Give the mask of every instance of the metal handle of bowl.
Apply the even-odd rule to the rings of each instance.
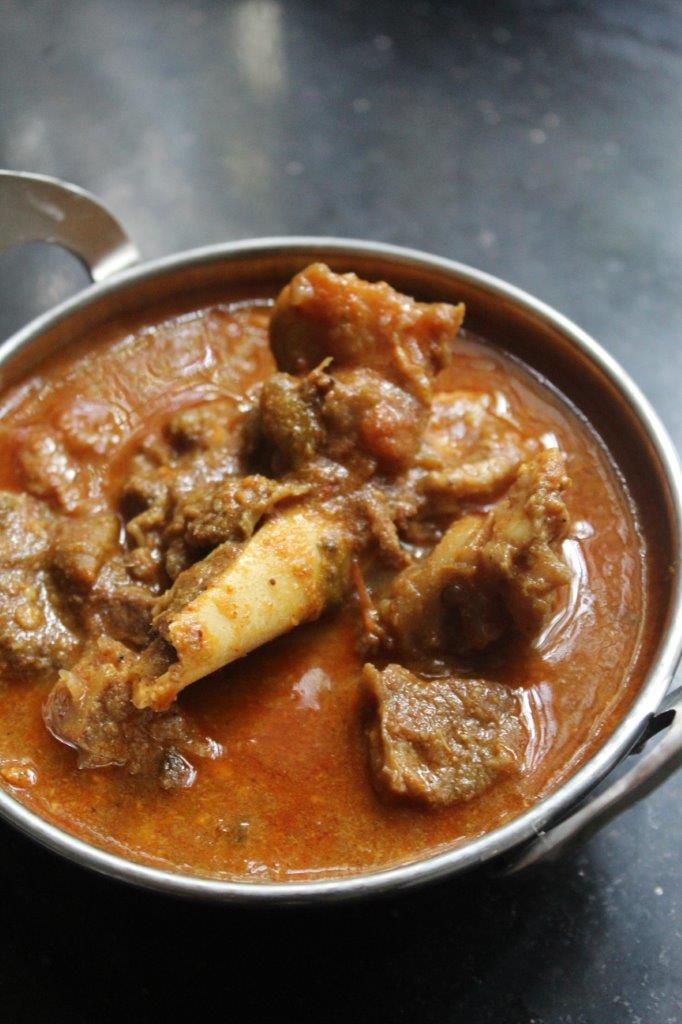
[[[31,241],[44,241],[57,244],[69,250],[83,262],[95,282],[102,281],[139,260],[139,253],[116,218],[100,201],[79,187],[42,175],[0,170],[0,249]]]
[[[682,766],[682,687],[670,693],[657,713],[651,718],[643,735],[628,756],[637,758],[634,763],[596,795],[587,798],[586,802],[563,820],[549,827],[526,845],[520,854],[507,861],[502,870],[503,875],[514,874],[536,863],[555,859],[578,839],[583,840],[595,833],[616,816],[642,799]]]

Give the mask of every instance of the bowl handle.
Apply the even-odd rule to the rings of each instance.
[[[65,247],[84,263],[94,281],[102,281],[139,260],[139,253],[117,220],[104,205],[87,192],[76,186],[42,175],[0,170],[0,250],[16,244],[32,241],[45,241]]]
[[[682,686],[668,695],[658,712],[650,719],[644,733],[628,756],[639,755],[654,737],[660,737],[636,762],[596,795],[590,797],[565,819],[541,832],[511,860],[507,860],[500,872],[504,875],[514,874],[538,862],[555,859],[576,841],[588,838],[621,812],[638,802],[682,766]]]

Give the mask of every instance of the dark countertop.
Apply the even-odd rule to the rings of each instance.
[[[574,318],[619,358],[653,401],[678,444],[682,445],[682,314],[682,10],[677,0],[477,3],[245,0],[236,3],[147,0],[4,0],[0,28],[0,165],[52,174],[79,183],[108,201],[149,257],[205,243],[260,235],[310,233],[367,237],[411,245],[469,262],[523,286]],[[505,883],[478,877],[395,901],[315,912],[260,913],[186,905],[131,891],[62,863],[3,826],[0,830],[5,933],[0,961],[0,1004],[7,1021],[140,1021],[208,1011],[218,1019],[339,1021],[492,1024],[677,1024],[682,1018],[681,775],[557,865]],[[86,282],[72,257],[41,246],[0,255],[0,328],[2,335]]]

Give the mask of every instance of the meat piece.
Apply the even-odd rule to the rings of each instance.
[[[55,519],[46,506],[28,495],[0,491],[0,668],[15,674],[40,673],[64,664],[77,649],[79,642],[71,628],[46,568],[51,558],[55,525]]]
[[[171,463],[175,456],[171,446],[158,438],[147,438],[131,459],[127,476],[123,484],[120,501],[122,514],[126,520],[130,520],[129,529],[135,518],[146,511],[159,507],[164,515],[167,500],[174,475],[174,470]]]
[[[319,617],[326,608],[340,600],[350,584],[350,541],[348,524],[315,508],[294,509],[271,518],[233,558],[234,549],[228,541],[226,564],[216,574],[212,571],[222,558],[222,548],[216,549],[209,557],[208,583],[187,603],[175,599],[185,585],[182,573],[158,604],[154,625],[176,653],[177,661],[157,680],[142,680],[134,689],[134,701],[140,707],[166,708],[182,688],[301,624]],[[195,593],[196,574],[203,571],[198,564],[187,571],[192,574],[190,593]]]
[[[77,396],[72,396],[67,404],[59,412],[56,418],[56,422],[68,451],[80,458],[91,459],[93,455],[97,457],[105,456],[119,445],[129,425],[128,415],[124,407],[101,398],[96,397],[93,393],[81,393]]]
[[[428,556],[398,575],[380,609],[382,621],[391,641],[405,651],[435,653],[449,651],[462,653],[483,649],[512,627],[527,635],[539,630],[555,605],[557,591],[569,580],[569,571],[558,550],[568,527],[568,515],[562,495],[568,485],[563,456],[556,448],[543,452],[522,465],[507,496],[486,515],[470,515],[456,521]]]
[[[271,509],[277,485],[263,476],[250,476],[227,481],[205,491],[192,492],[188,500],[182,504],[180,511],[183,535],[188,545],[198,549],[210,549],[227,540],[244,541],[250,537],[260,519]]]
[[[170,588],[153,603],[153,615],[158,618],[159,623],[165,622],[181,611],[222,576],[241,552],[243,544],[228,541],[221,544],[203,558],[191,564],[179,574]]]
[[[429,514],[434,515],[452,514],[460,508],[463,502],[485,501],[505,487],[513,478],[523,456],[522,452],[512,444],[504,443],[492,454],[449,469],[433,470],[425,474],[418,483],[419,490],[427,495]]]
[[[46,572],[32,568],[0,569],[0,668],[21,675],[41,673],[65,664],[78,649],[79,640],[68,624],[66,616],[60,608],[59,596],[55,591]]]
[[[242,460],[249,452],[254,435],[255,422],[253,414],[253,407],[248,403],[231,398],[207,402],[181,410],[173,415],[167,425],[166,432],[173,446],[180,452],[195,449],[206,450],[220,450]]]
[[[47,431],[32,430],[25,436],[18,449],[18,461],[25,485],[30,494],[48,500],[65,512],[73,512],[81,506],[86,496],[87,487],[79,471],[78,464],[71,458],[59,436]]]
[[[276,302],[270,327],[271,347],[279,368],[298,375],[310,372],[328,357],[332,357],[334,369],[364,367],[410,392],[422,401],[429,401],[431,377],[448,363],[451,345],[463,319],[464,307],[438,303],[421,303],[397,292],[386,283],[368,283],[351,273],[338,276],[323,264],[313,264],[295,276],[280,294]]]
[[[325,432],[321,420],[321,404],[325,394],[333,385],[333,380],[321,367],[300,379],[285,373],[274,373],[265,381],[261,394],[260,407],[262,435],[268,448],[274,474],[304,467],[325,447]]]
[[[174,581],[178,575],[219,545],[228,542],[240,544],[250,537],[261,520],[280,504],[301,497],[309,492],[311,485],[294,481],[275,481],[259,475],[232,478],[195,490],[174,499],[173,515],[159,533],[160,550],[157,557],[163,556],[163,564],[169,578]],[[137,563],[143,550],[138,547],[131,558]]]
[[[243,542],[249,538],[262,518],[284,501],[295,499],[307,493],[309,489],[306,485],[293,482],[278,482],[259,475],[253,475],[231,479],[190,493],[177,502],[174,515],[164,535],[169,541],[180,536],[188,549],[196,551],[207,551],[226,541]]]
[[[89,515],[63,519],[57,524],[50,564],[53,578],[63,601],[89,635],[97,635],[103,632],[116,639],[138,647],[144,646],[150,640],[152,608],[156,596],[150,588],[134,581],[128,570],[127,560],[119,546],[120,523],[116,516],[106,511]]]
[[[174,504],[171,489],[167,488],[162,492],[158,490],[154,503],[131,519],[126,525],[127,540],[132,544],[128,562],[131,573],[136,579],[157,589],[161,589],[167,585],[168,572],[166,565],[166,557],[168,545],[165,533],[172,515]],[[184,558],[184,548],[179,554]]]
[[[321,366],[299,379],[285,373],[273,374],[264,385],[261,397],[261,425],[263,437],[269,450],[272,469],[276,475],[284,471],[307,472],[317,458],[331,459],[352,469],[355,476],[367,478],[376,471],[391,475],[402,472],[410,466],[419,448],[428,417],[427,407],[405,390],[386,380],[374,371],[361,368],[328,372]]]
[[[111,559],[104,567],[91,589],[87,600],[81,608],[84,624],[89,634],[94,635],[103,632],[116,639],[136,647],[144,647],[152,636],[151,624],[155,595],[149,588],[133,582],[128,573],[123,557],[119,556]]]
[[[62,520],[56,530],[52,563],[56,574],[63,587],[71,587],[80,592],[87,591],[93,586],[104,563],[117,549],[120,529],[118,517],[106,511],[85,516],[71,517]]]
[[[387,598],[379,603],[380,616],[390,646],[395,646],[410,654],[454,652],[464,652],[482,649],[502,635],[506,622],[503,606],[482,575],[480,555],[485,528],[485,516],[467,516],[454,523],[429,555],[407,568],[394,579]]]
[[[417,479],[418,490],[427,496],[429,515],[454,515],[464,502],[487,501],[512,482],[521,462],[534,451],[534,443],[523,439],[507,410],[504,395],[462,391],[439,393],[435,395],[419,461],[428,468]]]
[[[324,397],[321,412],[327,435],[327,450],[330,457],[340,462],[348,461],[350,456],[359,448],[374,460],[380,471],[392,475],[408,469],[419,448],[428,417],[427,407],[407,391],[388,381],[372,370],[360,368],[335,371],[332,386]]]
[[[366,542],[374,542],[379,555],[385,563],[393,568],[403,568],[411,562],[411,557],[401,543],[396,522],[401,521],[406,509],[406,503],[400,502],[393,494],[370,484],[360,490],[348,499],[348,512],[355,521],[356,529],[363,538],[366,532]]]
[[[499,583],[506,608],[515,626],[526,635],[540,630],[553,609],[557,590],[569,582],[570,572],[560,553],[560,544],[568,532],[569,518],[563,495],[571,482],[566,474],[564,456],[556,449],[549,449],[523,464],[509,493],[490,514],[489,528],[481,552],[481,563],[484,574]]]
[[[133,519],[142,512],[157,506],[164,506],[169,490],[179,494],[193,490],[196,486],[218,481],[242,472],[255,442],[257,427],[256,405],[245,399],[230,398],[183,409],[171,416],[163,433],[146,438],[130,461],[130,469],[122,490],[121,503],[126,519]]]
[[[499,780],[519,770],[527,738],[521,720],[519,701],[515,693],[502,685],[469,678],[447,678],[423,680],[399,665],[391,664],[381,672],[369,664],[365,666],[364,675],[372,710],[372,722],[369,732],[370,759],[375,779],[381,788],[393,795],[436,807],[473,799]]]
[[[195,771],[187,756],[214,757],[220,752],[219,746],[199,735],[177,706],[160,713],[138,710],[131,702],[132,684],[138,673],[137,657],[121,644],[107,637],[100,637],[70,671],[62,671],[45,704],[43,713],[46,726],[55,738],[77,750],[79,768],[95,768],[115,765],[123,767],[131,774],[155,777],[165,789],[187,787],[194,781]]]
[[[398,293],[384,283],[370,284],[352,274],[336,275],[319,263],[298,274],[278,297],[271,323],[271,346],[282,372],[274,375],[265,384],[261,398],[261,428],[274,474],[293,470],[313,478],[322,459],[331,460],[347,468],[357,484],[378,472],[391,476],[406,472],[417,454],[428,419],[432,376],[449,361],[451,344],[461,323],[464,308],[440,304],[425,305]]]
[[[382,500],[377,492],[373,491],[364,502],[364,511],[367,518],[370,531],[378,546],[379,551],[387,563],[394,568],[402,568],[409,564],[410,559],[401,544],[396,527],[386,503]]]
[[[0,491],[0,568],[33,567],[38,568],[46,564],[52,550],[55,518],[45,504],[26,494],[19,494],[7,491]]]
[[[157,438],[145,443],[131,461],[131,471],[123,489],[121,505],[129,538],[136,547],[131,553],[130,568],[136,579],[162,589],[197,557],[221,540],[198,542],[199,525],[195,537],[184,536],[184,525],[192,522],[199,514],[196,509],[208,510],[215,499],[219,505],[222,499],[218,493],[221,487],[239,489],[238,475],[244,471],[243,461],[253,443],[254,425],[254,406],[236,399],[204,404],[178,413],[170,420],[166,431],[172,443],[163,442]],[[220,533],[219,517],[213,516],[213,532]]]

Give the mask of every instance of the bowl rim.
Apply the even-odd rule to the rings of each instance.
[[[76,863],[116,879],[162,893],[217,902],[257,904],[292,904],[342,900],[399,891],[472,869],[535,837],[588,793],[631,748],[667,692],[682,651],[682,582],[678,557],[673,564],[672,596],[667,633],[644,679],[640,691],[609,737],[576,772],[567,778],[556,790],[515,818],[485,834],[429,856],[378,870],[315,880],[264,882],[209,878],[146,865],[106,851],[64,831],[18,801],[9,791],[0,788],[0,816],[40,843]],[[381,258],[400,266],[439,272],[458,278],[514,303],[560,333],[606,376],[634,413],[659,462],[669,490],[676,547],[679,552],[682,532],[682,473],[673,443],[654,409],[624,369],[594,339],[565,316],[522,289],[488,273],[451,259],[386,243],[321,236],[274,236],[200,247],[142,263],[89,287],[32,320],[0,345],[0,367],[37,339],[43,332],[104,297],[138,283],[176,271],[212,263],[288,255],[322,259],[326,256]]]

